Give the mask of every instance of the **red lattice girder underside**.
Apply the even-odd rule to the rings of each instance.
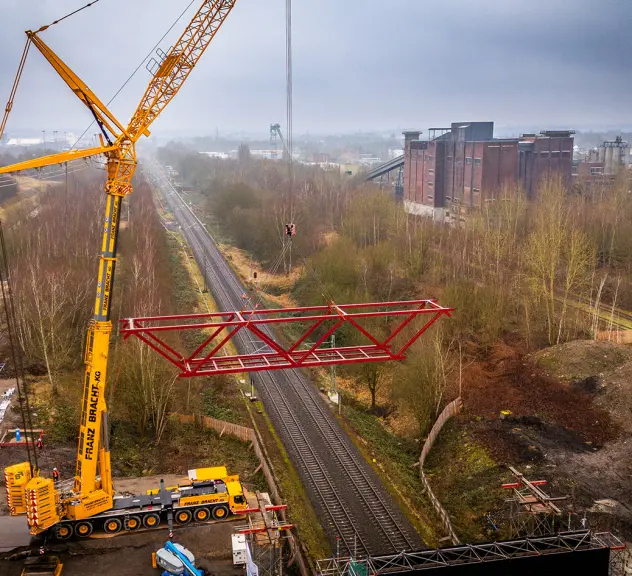
[[[125,338],[136,336],[178,368],[182,377],[301,368],[342,364],[403,360],[407,349],[442,315],[450,315],[452,309],[442,307],[433,300],[415,300],[364,304],[331,305],[277,309],[257,309],[220,313],[130,318],[121,321],[121,332]],[[179,353],[162,338],[164,332],[200,330],[204,340],[193,353],[187,356]],[[230,339],[244,336],[251,346],[262,349],[250,354],[226,355],[226,347]],[[288,343],[281,343],[272,328],[293,325],[301,330],[301,336]],[[331,336],[344,328],[345,338],[355,342],[364,341],[362,345],[331,347],[328,342]],[[287,339],[288,330],[284,330],[283,342]],[[315,340],[307,341],[311,335]]]

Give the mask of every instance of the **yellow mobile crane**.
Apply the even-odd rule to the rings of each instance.
[[[229,476],[223,467],[189,471],[189,485],[157,490],[134,498],[115,498],[112,484],[105,390],[111,328],[110,315],[117,254],[117,242],[122,200],[132,192],[132,179],[137,165],[136,144],[141,136],[150,136],[149,127],[178,92],[234,6],[236,0],[204,0],[178,41],[166,54],[161,52],[148,87],[128,126],[124,127],[88,87],[38,36],[48,25],[34,32],[27,31],[27,42],[0,129],[2,136],[30,45],[35,46],[92,114],[101,131],[101,147],[64,152],[0,168],[0,174],[48,166],[103,154],[107,161],[106,204],[93,319],[89,324],[85,349],[85,369],[75,478],[71,486],[57,485],[52,479],[43,477],[26,462],[5,469],[8,503],[13,514],[26,513],[32,534],[38,534],[54,526],[58,537],[67,539],[74,531],[81,536],[88,536],[94,528],[102,528],[107,532],[156,526],[168,516],[183,524],[193,519],[200,521],[213,517],[217,519],[247,507],[238,476]]]

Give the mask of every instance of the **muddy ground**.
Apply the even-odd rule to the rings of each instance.
[[[554,496],[569,495],[562,509],[579,517],[586,515],[595,530],[616,530],[629,540],[632,536],[632,378],[632,347],[601,342],[577,341],[544,350],[530,357],[514,344],[502,343],[496,346],[487,358],[468,367],[464,375],[463,397],[465,409],[459,423],[474,438],[484,446],[497,463],[514,465],[532,478],[538,476],[548,480],[547,491]]]
[[[155,576],[161,572],[151,566],[151,554],[164,545],[168,535],[167,530],[154,530],[132,534],[123,534],[115,537],[94,539],[51,545],[51,550],[58,553],[64,565],[63,576],[86,576],[96,574],[116,574],[116,576]],[[197,559],[202,560],[201,566],[210,569],[211,573],[217,576],[236,576],[243,573],[243,569],[232,565],[231,536],[236,522],[224,521],[201,526],[177,527],[174,532],[174,541],[182,544],[194,553]],[[13,560],[7,560],[8,554],[4,554],[0,561],[0,576],[19,576],[24,561],[20,558]]]

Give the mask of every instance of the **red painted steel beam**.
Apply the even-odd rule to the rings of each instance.
[[[449,316],[453,309],[440,306],[433,300],[413,300],[363,304],[330,305],[276,309],[254,309],[235,312],[130,318],[121,321],[121,333],[126,339],[134,335],[178,368],[181,377],[206,376],[221,374],[304,368],[331,365],[404,360],[407,349],[443,315]],[[203,331],[202,344],[190,355],[180,354],[161,339],[162,332],[179,332],[188,330]],[[224,355],[229,341],[240,333],[266,345],[269,350],[250,354]],[[300,323],[303,327],[302,335],[288,344],[281,343],[263,328]],[[331,334],[345,326],[348,332],[364,340],[367,344],[329,348],[325,342]],[[378,317],[390,323],[390,332],[386,336],[361,322]],[[309,344],[306,338],[316,333],[315,342]],[[403,343],[395,345],[396,336],[403,338]],[[420,325],[413,326],[416,319]]]
[[[274,511],[287,510],[287,504],[283,504],[281,505],[267,505],[263,508],[265,512]],[[240,510],[236,510],[234,513],[238,515],[241,514],[260,513],[262,508],[251,508]]]
[[[522,482],[516,482],[514,483],[510,483],[502,484],[501,487],[503,489],[514,489],[519,488],[525,486]],[[535,486],[542,485],[546,485],[548,481],[544,480],[538,480],[534,481],[530,481],[530,484]]]
[[[256,528],[241,529],[236,532],[240,534],[245,534],[260,533],[265,532],[269,530],[281,531],[290,530],[294,528],[294,524],[282,524],[284,525],[273,526],[269,528],[264,527]]]

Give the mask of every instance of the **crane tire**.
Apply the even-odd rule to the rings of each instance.
[[[105,520],[104,525],[104,531],[108,534],[115,534],[121,531],[123,525],[119,518],[114,517]]]
[[[202,508],[197,508],[194,512],[194,517],[196,522],[204,522],[208,521],[211,517],[211,515],[209,509],[205,507],[200,507]]]
[[[175,510],[174,517],[178,525],[185,525],[189,523],[192,519],[192,515],[191,511],[186,509],[180,510]]]
[[[156,528],[160,523],[160,516],[155,513],[149,513],[143,517],[143,525],[147,528]]]
[[[75,526],[75,533],[80,537],[84,538],[88,537],[92,534],[93,526],[91,522],[87,521],[78,522]]]
[[[229,512],[228,508],[224,505],[220,505],[220,506],[215,507],[212,512],[213,518],[216,520],[222,520],[226,518],[229,514]]]
[[[59,540],[64,540],[68,539],[72,536],[73,532],[73,528],[72,524],[66,523],[62,523],[57,525],[55,531],[56,538]]]
[[[126,519],[125,526],[126,530],[130,531],[134,531],[138,529],[142,526],[142,522],[138,516],[130,516]]]

